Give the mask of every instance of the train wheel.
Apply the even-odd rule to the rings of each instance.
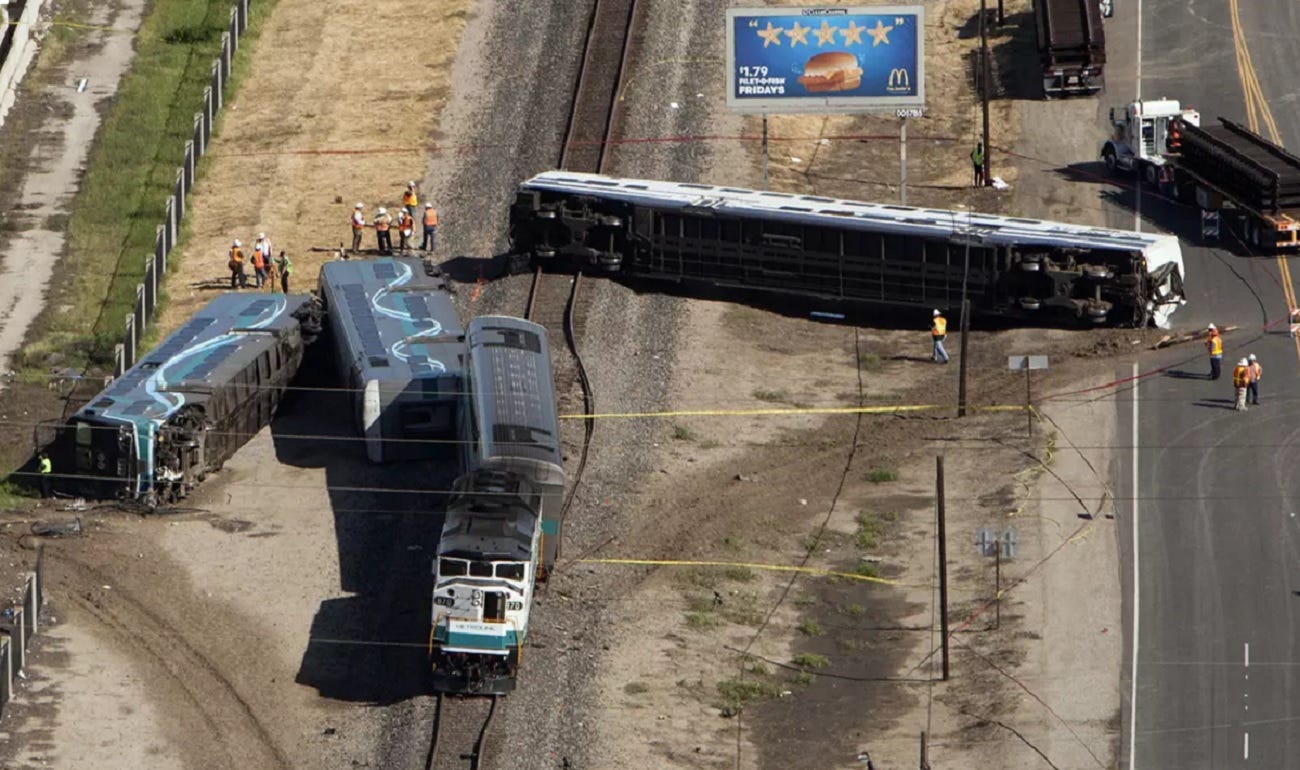
[[[1041,262],[1036,258],[1023,258],[1021,262],[1018,263],[1020,270],[1026,272],[1040,272],[1042,268]]]
[[[1108,280],[1113,278],[1114,274],[1105,265],[1083,265],[1083,271],[1084,275],[1095,280]]]
[[[1019,300],[1019,304],[1022,309],[1029,311],[1036,311],[1041,309],[1042,304],[1039,299],[1032,297],[1024,297]]]
[[[1114,148],[1108,145],[1105,149],[1102,157],[1103,161],[1111,175],[1116,175],[1118,171],[1117,157]]]

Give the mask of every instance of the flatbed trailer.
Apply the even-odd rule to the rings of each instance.
[[[1105,39],[1101,8],[1097,0],[1035,0],[1036,32],[1042,70],[1044,93],[1047,98],[1096,93],[1104,89]]]
[[[1193,200],[1205,211],[1228,211],[1233,215],[1243,240],[1256,248],[1274,250],[1300,249],[1300,159],[1280,146],[1230,120],[1219,118],[1220,126],[1198,127],[1184,120],[1176,121],[1180,136],[1179,145],[1169,158],[1174,169],[1173,195],[1180,200]]]

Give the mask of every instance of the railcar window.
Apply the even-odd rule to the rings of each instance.
[[[92,442],[93,429],[90,423],[84,422],[78,422],[76,425],[76,431],[75,440],[78,445],[85,446],[89,446]]]
[[[522,581],[524,578],[524,565],[521,563],[499,563],[495,565],[496,577],[509,580]]]
[[[439,566],[439,574],[442,577],[457,576],[463,576],[467,574],[467,563],[461,560],[449,559],[440,559]]]
[[[470,576],[477,577],[492,577],[493,572],[491,563],[481,562],[469,562],[469,568]]]

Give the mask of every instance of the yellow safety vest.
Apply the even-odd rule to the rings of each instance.
[[[946,319],[941,316],[934,318],[931,331],[933,337],[946,337]]]

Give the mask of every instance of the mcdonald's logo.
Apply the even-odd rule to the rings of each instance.
[[[910,76],[907,68],[895,68],[890,71],[887,82],[887,89],[892,91],[895,90],[910,90]]]

